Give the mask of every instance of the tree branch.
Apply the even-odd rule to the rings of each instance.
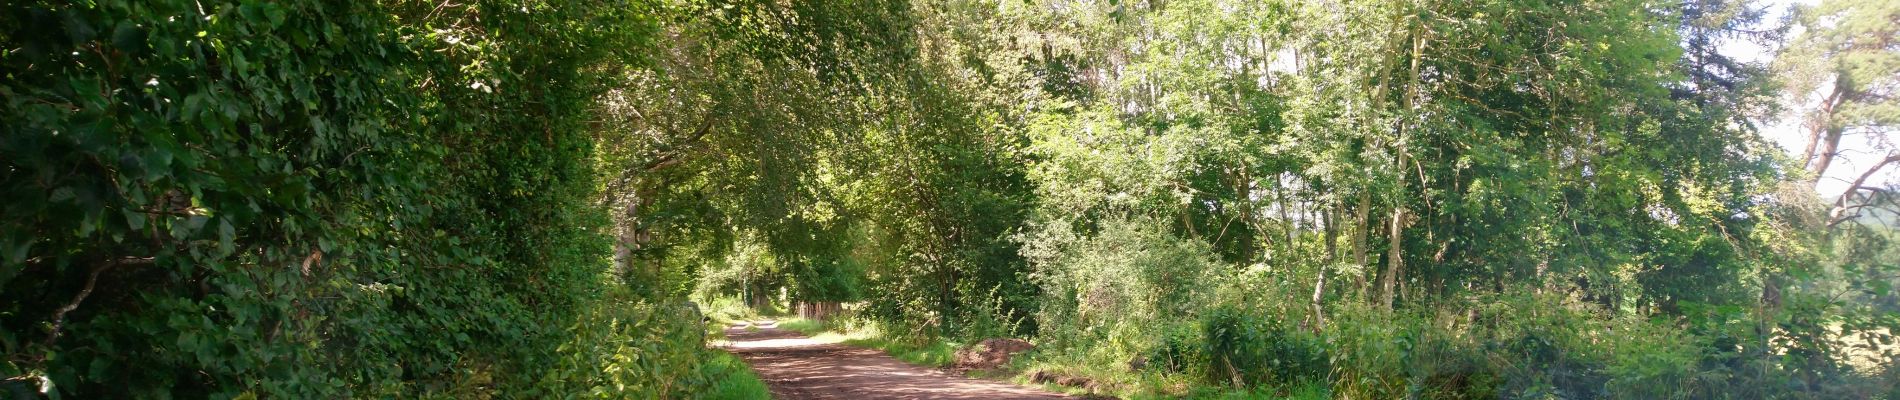
[[[666,153],[665,155],[648,163],[638,170],[641,172],[649,172],[661,169],[678,163],[681,155],[687,151],[682,150]],[[701,125],[690,138],[681,141],[680,147],[689,147],[696,144],[710,132],[713,125],[714,115],[707,115]]]
[[[1866,170],[1837,198],[1834,209],[1830,213],[1832,217],[1827,226],[1831,227],[1845,220],[1849,219],[1847,210],[1851,209],[1848,204],[1849,200],[1861,191],[1869,178],[1890,164],[1900,162],[1900,153],[1892,153],[1887,157]]]
[[[99,276],[105,271],[113,267],[124,265],[149,265],[154,263],[154,259],[149,257],[143,258],[126,257],[104,261],[94,266],[90,272],[83,288],[74,298],[65,305],[56,310],[52,318],[52,329],[42,345],[51,347],[61,335],[63,327],[67,314],[75,310],[90,294],[94,289]]]
[[[603,199],[603,204],[615,201],[616,194],[623,190],[625,186],[631,184],[636,176],[641,174],[660,170],[680,163],[685,153],[687,153],[706,136],[710,133],[715,116],[709,114],[705,118],[699,128],[688,138],[680,142],[678,150],[663,155],[638,167],[625,170],[615,179],[607,185]]]

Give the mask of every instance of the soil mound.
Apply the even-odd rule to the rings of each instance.
[[[993,338],[981,341],[979,344],[959,350],[955,355],[955,367],[966,369],[993,369],[1006,365],[1014,354],[1023,352],[1034,348],[1034,344],[1017,339]]]

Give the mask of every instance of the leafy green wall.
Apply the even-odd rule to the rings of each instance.
[[[159,1],[11,2],[0,8],[0,170],[0,346],[7,391],[51,383],[57,393],[83,398],[226,397],[246,393],[285,398],[388,397],[478,388],[534,397],[547,368],[586,309],[610,294],[602,284],[609,248],[605,216],[586,204],[596,196],[588,122],[604,75],[636,63],[652,32],[640,2],[541,2]]]

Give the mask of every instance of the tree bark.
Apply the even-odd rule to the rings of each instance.
[[[1324,296],[1326,273],[1328,268],[1337,264],[1340,257],[1338,246],[1338,223],[1343,212],[1343,204],[1336,200],[1330,201],[1329,207],[1315,210],[1317,214],[1317,219],[1322,226],[1324,236],[1325,254],[1322,265],[1316,270],[1316,279],[1311,300],[1313,322],[1312,326],[1315,332],[1323,330],[1325,322],[1324,312],[1322,303]]]
[[[1387,309],[1391,309],[1396,292],[1395,285],[1402,270],[1403,265],[1402,256],[1402,237],[1404,221],[1408,216],[1404,207],[1397,207],[1393,212],[1389,225],[1387,267],[1380,277],[1380,301],[1382,306]]]
[[[1366,273],[1370,268],[1368,250],[1368,232],[1370,228],[1370,218],[1371,197],[1369,192],[1361,192],[1355,218],[1357,223],[1352,232],[1356,264],[1361,268],[1360,273],[1355,274],[1354,279],[1355,289],[1363,296],[1367,290]]]
[[[1316,278],[1311,299],[1311,303],[1313,320],[1313,330],[1316,332],[1323,330],[1325,322],[1323,312],[1322,302],[1324,291],[1326,267],[1322,265],[1316,272]]]
[[[626,200],[627,204],[622,210],[622,216],[616,219],[617,225],[617,232],[614,243],[614,255],[612,261],[613,272],[619,277],[630,277],[634,270],[633,252],[643,247],[645,243],[649,241],[645,229],[641,227],[639,213],[642,207],[648,205],[655,196],[651,189],[634,189],[633,198]]]
[[[111,259],[96,264],[90,271],[83,287],[69,302],[55,310],[50,320],[50,331],[42,343],[43,346],[51,347],[62,336],[67,314],[77,309],[84,300],[92,293],[101,274],[111,268],[123,265],[153,265],[155,258],[147,258],[124,257]]]
[[[1836,107],[1851,96],[1844,81],[1837,79],[1834,89],[1823,103],[1812,121],[1813,133],[1809,136],[1820,139],[1819,145],[1822,149],[1816,154],[1815,149],[1817,143],[1811,142],[1807,153],[1804,157],[1804,162],[1812,160],[1809,170],[1812,174],[1810,178],[1810,183],[1818,182],[1822,178],[1837,154],[1839,149],[1839,144],[1844,132],[1844,128],[1834,125],[1831,121]]]
[[[1823,102],[1820,109],[1812,116],[1808,122],[1810,132],[1808,142],[1801,158],[1802,166],[1812,171],[1812,166],[1816,152],[1824,138],[1824,134],[1828,132],[1829,120],[1833,110],[1843,97],[1842,87],[1837,85],[1835,88]]]
[[[1402,246],[1403,229],[1407,224],[1408,213],[1404,205],[1400,203],[1394,207],[1389,227],[1388,242],[1387,269],[1381,276],[1381,303],[1387,310],[1391,310],[1397,289],[1396,285],[1400,282],[1399,275],[1403,273]],[[1416,109],[1419,96],[1421,60],[1429,31],[1423,31],[1413,34],[1410,62],[1409,82],[1404,97],[1404,111],[1409,114]],[[1404,169],[1410,162],[1405,140],[1407,121],[1401,120],[1396,128],[1397,138],[1395,144],[1397,155],[1394,170],[1399,177],[1400,186],[1404,186]]]
[[[614,252],[612,265],[615,276],[626,278],[632,269],[631,264],[632,252],[635,241],[635,233],[630,220],[637,219],[638,199],[631,199],[622,211],[622,224],[627,225],[619,227],[614,245]]]
[[[1289,197],[1285,193],[1285,189],[1281,183],[1281,179],[1284,175],[1276,175],[1275,190],[1274,190],[1279,210],[1280,218],[1284,226],[1284,231],[1286,235],[1287,244],[1291,245],[1296,240],[1296,223],[1291,219]]]
[[[1829,168],[1839,151],[1839,143],[1844,131],[1838,128],[1830,128],[1826,129],[1824,141],[1822,143],[1822,151],[1816,155],[1818,157],[1812,165],[1810,170],[1812,174],[1810,178],[1810,183],[1816,183],[1821,179]]]

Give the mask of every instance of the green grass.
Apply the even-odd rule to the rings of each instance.
[[[910,344],[879,337],[875,338],[851,339],[842,342],[847,345],[881,350],[899,360],[911,364],[939,368],[951,365],[957,345],[938,339],[933,339],[927,342],[919,344]]]
[[[831,330],[829,325],[822,321],[798,318],[781,321],[777,326],[779,328],[794,331],[809,336],[817,337],[819,335]]]
[[[710,359],[705,367],[709,376],[714,380],[711,389],[701,398],[708,399],[749,399],[771,399],[770,394],[762,380],[739,358],[729,353],[719,351]]]
[[[712,344],[716,344],[725,342],[727,338],[725,332],[727,325],[714,321],[716,322],[707,323],[702,326],[704,330],[704,336],[706,343]]]
[[[1218,400],[1282,399],[1291,400],[1322,400],[1332,398],[1327,388],[1322,385],[1314,384],[1283,389],[1271,388],[1258,388],[1245,390],[1222,387],[1199,387],[1184,398],[1191,399]],[[1141,398],[1138,396],[1130,398]]]
[[[734,325],[737,323],[759,317],[759,312],[746,306],[738,298],[722,297],[702,301],[700,306],[702,314],[721,325]]]
[[[817,340],[838,342],[850,346],[880,350],[901,361],[911,364],[939,368],[950,365],[954,358],[954,353],[961,345],[936,338],[921,342],[901,340],[884,335],[877,327],[871,326],[849,329],[819,321],[796,318],[780,321],[778,328],[794,331],[812,337]]]
[[[1204,382],[1193,372],[1130,371],[1125,363],[1106,360],[1123,358],[1118,356],[1105,358],[1101,355],[1032,353],[1009,366],[1014,376],[1010,380],[1018,384],[1071,395],[1106,395],[1127,400],[1176,399],[1225,400],[1258,399],[1318,400],[1335,398],[1327,384],[1316,383],[1247,388],[1240,388]],[[1095,383],[1094,389],[1033,382],[1029,377],[1037,371],[1043,371],[1057,375],[1087,378]]]

